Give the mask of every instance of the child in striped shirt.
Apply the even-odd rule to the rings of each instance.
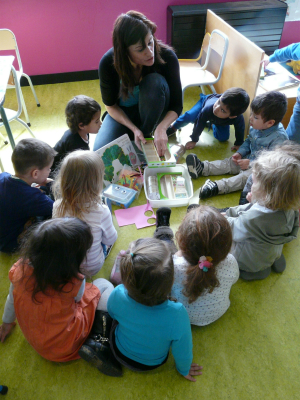
[[[100,196],[103,187],[104,165],[101,156],[95,152],[79,150],[69,154],[64,160],[61,167],[53,188],[56,200],[53,207],[53,218],[64,217],[76,217],[81,219],[88,223],[92,229],[93,239],[93,243],[84,261],[81,265],[81,272],[90,277],[97,274],[103,265],[105,257],[101,243],[109,246],[114,244],[117,238],[117,233],[112,221],[112,217],[108,207],[102,204]]]

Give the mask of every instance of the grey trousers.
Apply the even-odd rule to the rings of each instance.
[[[95,280],[94,279],[93,284],[100,290],[101,296],[97,306],[97,310],[106,311],[107,311],[107,302],[110,295],[114,288],[113,284],[107,280],[103,278],[99,278]]]
[[[231,157],[223,160],[210,161],[203,161],[204,167],[202,173],[203,176],[219,175],[228,174],[234,174],[234,176],[216,181],[219,190],[219,194],[224,194],[236,191],[243,189],[248,178],[252,172],[251,168],[246,170],[242,170],[239,166],[234,163]]]

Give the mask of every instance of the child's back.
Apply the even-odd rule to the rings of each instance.
[[[15,176],[5,172],[0,174],[0,251],[7,252],[12,252],[18,249],[19,243],[19,237],[25,229],[26,224],[30,224],[34,221],[34,217],[50,218],[52,213],[53,201],[48,197],[37,187],[31,187],[31,183],[43,184],[48,177],[55,153],[49,145],[37,139],[24,139],[19,142],[15,148],[12,155],[12,160],[15,171]]]
[[[230,305],[230,301],[229,296],[232,285],[238,280],[239,274],[238,264],[234,257],[229,253],[232,241],[230,226],[223,215],[213,208],[205,206],[199,206],[188,212],[180,226],[176,234],[177,241],[180,251],[173,256],[175,275],[171,295],[185,306],[189,316],[191,324],[198,325],[206,325],[211,323],[218,319],[226,312]]]
[[[92,230],[93,238],[92,248],[88,251],[86,259],[81,266],[82,272],[89,276],[92,276],[98,273],[103,264],[105,259],[101,243],[108,245],[113,245],[117,238],[117,233],[112,221],[112,217],[109,209],[106,205],[102,205],[100,195],[103,186],[104,164],[99,154],[91,151],[82,151],[78,150],[68,155],[64,160],[62,164],[54,186],[56,200],[53,207],[53,218],[69,216],[77,217],[88,223]]]

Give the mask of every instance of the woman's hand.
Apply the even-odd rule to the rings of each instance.
[[[195,147],[197,143],[192,141],[188,141],[190,142],[187,142],[185,146],[186,150],[190,150],[194,148]]]
[[[12,330],[16,324],[15,322],[11,323],[4,323],[4,321],[0,327],[0,341],[3,343],[8,335],[9,335]]]
[[[194,376],[201,375],[202,373],[202,371],[201,371],[203,367],[198,365],[199,364],[193,363],[192,362],[190,370],[188,375],[184,376],[187,379],[191,381],[196,382],[196,379],[192,377]]]
[[[144,137],[143,133],[137,128],[133,130],[135,140],[134,140],[137,147],[142,151],[141,145],[141,141],[144,145],[146,143],[146,139]]]
[[[168,137],[166,133],[166,129],[163,128],[158,125],[154,133],[154,143],[157,150],[159,156],[164,156],[165,153],[167,149]]]

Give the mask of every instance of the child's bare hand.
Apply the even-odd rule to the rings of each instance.
[[[252,201],[252,192],[249,192],[246,196],[246,198],[250,204]]]
[[[194,148],[196,146],[197,142],[196,142],[191,141],[187,142],[185,146],[186,150],[190,150]]]
[[[187,379],[191,381],[196,382],[196,379],[192,377],[194,376],[201,375],[202,373],[202,371],[201,371],[203,367],[198,365],[199,364],[193,363],[192,362],[190,370],[188,375],[184,376]]]
[[[233,154],[231,158],[232,158],[233,162],[237,165],[238,165],[238,161],[241,160],[242,157],[240,153],[236,153],[234,154]]]
[[[234,145],[231,147],[231,151],[236,151],[241,147],[238,145]]]
[[[246,170],[249,169],[250,161],[249,159],[240,159],[242,160],[238,160],[237,163],[240,167],[242,170]]]
[[[2,322],[4,323],[0,326],[0,341],[3,343],[8,335],[9,335],[12,330],[16,324],[15,322],[11,323],[6,323]]]
[[[270,62],[269,59],[264,59],[266,60],[262,60],[260,64],[262,65],[263,63],[264,67],[265,68],[266,68]]]

